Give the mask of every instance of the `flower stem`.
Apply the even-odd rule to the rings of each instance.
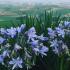
[[[63,70],[63,56],[61,56],[60,59],[60,70]]]

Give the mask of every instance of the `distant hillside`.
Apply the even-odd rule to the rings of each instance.
[[[70,7],[66,4],[67,5],[62,4],[52,5],[46,4],[48,5],[38,4],[33,4],[35,5],[31,4],[25,4],[27,3],[20,5],[6,4],[0,4],[0,16],[20,16],[26,14],[37,15],[35,14],[43,13],[45,10],[50,11],[48,10],[53,10],[54,12],[58,11],[59,14],[60,12],[63,16],[64,13],[64,15],[70,12]]]

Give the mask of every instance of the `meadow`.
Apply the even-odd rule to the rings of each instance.
[[[2,15],[2,14],[0,15],[0,27],[8,26],[8,25],[11,26],[12,24],[16,24],[17,25],[18,23],[26,23],[21,20],[24,20],[26,16],[28,15],[28,16],[33,16],[33,17],[36,17],[36,16],[43,16],[44,19],[44,16],[45,16],[45,11],[49,12],[49,11],[52,11],[52,15],[50,16],[57,17],[60,16],[62,18],[66,20],[70,20],[70,8],[67,8],[67,7],[65,8],[65,7],[60,7],[56,5],[46,5],[46,6],[39,6],[38,4],[37,6],[31,7],[28,8],[28,6],[23,5],[23,7],[19,6],[19,7],[16,7],[16,6],[6,6],[6,7],[5,6],[2,6],[2,5],[0,6],[0,11],[6,12],[5,14]],[[26,7],[26,9],[24,9]],[[11,23],[13,23],[11,24]],[[11,7],[11,8],[10,8]],[[23,18],[24,18],[24,19]]]

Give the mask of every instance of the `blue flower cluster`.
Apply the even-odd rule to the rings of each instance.
[[[49,39],[50,47],[52,47],[53,52],[56,54],[60,55],[64,53],[68,54],[69,55],[70,55],[69,52],[68,46],[66,42],[64,40],[66,36],[69,37],[70,37],[70,22],[66,21],[65,20],[64,24],[59,24],[59,26],[54,28],[55,29],[49,28],[48,29],[48,35]]]
[[[48,47],[47,47],[43,45],[43,41],[47,41],[48,39],[48,38],[43,36],[43,34],[40,36],[37,35],[36,32],[35,28],[33,27],[29,29],[27,33],[28,38],[28,42],[27,40],[28,44],[30,44],[30,46],[35,53],[35,54],[39,53],[43,56],[44,54],[46,57],[46,53],[44,52],[48,52]]]
[[[0,64],[1,64],[7,67],[12,69],[13,70],[16,68],[23,68],[25,65],[28,69],[29,68],[33,65],[34,65],[35,61],[35,57],[38,56],[43,56],[41,57],[46,56],[47,56],[47,52],[49,52],[49,47],[53,49],[52,50],[55,54],[60,55],[64,53],[69,55],[69,49],[67,44],[64,40],[65,37],[68,36],[70,37],[70,22],[66,21],[65,20],[64,24],[59,24],[59,26],[54,28],[48,28],[47,30],[48,32],[47,37],[44,37],[44,34],[38,35],[37,34],[36,29],[35,31],[35,27],[31,27],[30,29],[26,30],[26,24],[23,24],[19,27],[13,27],[5,29],[6,28],[0,28]],[[49,44],[48,46],[46,45]],[[45,44],[46,43],[48,44]]]

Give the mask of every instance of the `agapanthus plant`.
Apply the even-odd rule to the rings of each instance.
[[[45,42],[49,39],[46,37],[45,38],[43,34],[40,35],[40,36],[36,34],[36,32],[35,27],[31,27],[30,29],[25,31],[25,29],[26,25],[24,24],[20,25],[22,26],[7,28],[7,29],[5,28],[1,28],[0,31],[0,36],[1,34],[0,39],[0,63],[8,68],[11,68],[13,70],[17,68],[24,68],[24,65],[27,69],[31,68],[32,65],[35,65],[35,60],[36,56],[42,55],[41,56],[41,57],[46,56],[47,56],[47,53],[49,49],[46,45],[43,44],[44,40]]]
[[[48,34],[50,46],[50,48],[51,46],[54,53],[59,55],[65,53],[69,55],[69,48],[68,50],[69,46],[70,45],[67,45],[66,41],[65,43],[65,39],[66,35],[68,37],[70,37],[70,29],[69,31],[70,27],[70,22],[66,21],[68,22],[65,21],[62,25],[62,23],[59,24],[59,26],[54,28],[55,29],[51,28],[48,28]]]
[[[34,64],[35,66],[36,61],[36,57],[39,56],[43,58],[45,56],[47,56],[47,52],[49,52],[49,48],[52,48],[52,52],[53,52],[57,55],[59,56],[64,54],[69,55],[70,55],[69,51],[69,47],[68,42],[67,43],[65,37],[70,37],[70,22],[67,21],[67,23],[65,20],[64,24],[59,24],[59,26],[54,28],[52,28],[48,27],[47,31],[49,32],[46,35],[48,36],[44,36],[44,33],[41,33],[41,36],[40,34],[38,35],[34,26],[27,30],[26,29],[26,25],[24,24],[20,25],[22,26],[7,28],[8,29],[4,28],[0,28],[0,64],[1,64],[8,68],[12,68],[10,69],[13,70],[19,68],[24,68],[24,66],[28,69],[32,67]]]

